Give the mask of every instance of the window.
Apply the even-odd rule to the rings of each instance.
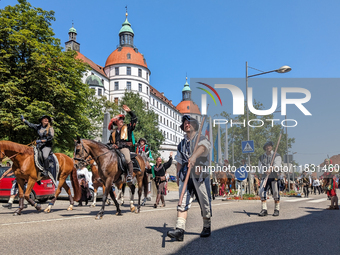
[[[147,101],[146,106],[148,110],[149,107],[149,103]]]
[[[127,67],[127,75],[131,75],[131,67]]]
[[[157,103],[157,109],[158,107],[158,101]]]
[[[98,91],[98,96],[102,96],[102,89],[99,88]]]
[[[131,54],[129,52],[127,55],[127,59],[131,59]]]
[[[167,126],[169,126],[169,121],[167,119]]]
[[[149,88],[147,86],[146,90],[148,91],[146,92],[148,96],[149,94]]]
[[[169,133],[167,131],[167,136],[165,137],[169,138]]]
[[[140,69],[138,69],[138,76],[141,77],[142,77],[142,70]]]
[[[127,90],[130,91],[131,89],[131,82],[127,82]]]
[[[153,98],[153,105],[155,105],[155,100]]]
[[[149,76],[148,72],[146,72],[146,78],[148,81]]]
[[[114,90],[119,90],[119,82],[115,82],[114,85]]]
[[[115,75],[119,75],[119,67],[115,67]]]
[[[160,122],[162,122],[162,116],[160,116]]]
[[[170,140],[172,140],[172,134],[170,134]]]
[[[142,84],[139,84],[139,92],[142,92]]]
[[[102,83],[104,86],[104,79],[102,79]]]
[[[115,97],[114,100],[114,102],[117,106],[118,104],[118,97]]]

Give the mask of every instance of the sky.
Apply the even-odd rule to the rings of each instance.
[[[246,60],[249,66],[264,71],[273,70],[288,64],[293,70],[285,74],[271,73],[260,77],[263,78],[339,78],[340,58],[339,46],[340,36],[339,32],[340,22],[340,1],[334,0],[325,1],[305,0],[296,1],[292,0],[280,1],[263,0],[259,1],[245,0],[241,1],[219,0],[172,1],[154,0],[122,0],[118,1],[106,0],[93,1],[81,0],[68,1],[62,0],[30,0],[32,6],[55,11],[56,20],[52,25],[56,37],[60,39],[63,46],[68,39],[68,31],[73,22],[78,34],[76,39],[80,44],[80,52],[97,64],[104,66],[107,58],[118,46],[118,33],[125,18],[125,6],[128,6],[128,19],[135,33],[134,44],[145,57],[151,73],[150,84],[160,91],[176,105],[181,101],[181,91],[185,82],[186,74],[189,78],[245,78]],[[326,156],[340,154],[338,132],[340,122],[337,113],[340,88],[338,79],[323,79],[298,85],[311,91],[311,100],[305,105],[313,116],[305,116],[295,107],[288,107],[287,115],[293,116],[299,123],[296,127],[288,129],[288,135],[296,138],[296,142],[293,146],[294,158],[299,164],[313,163],[320,164]],[[264,97],[262,91],[267,89],[262,87],[256,91],[253,78],[249,78],[249,87],[253,86],[256,99],[270,107],[271,97]],[[13,0],[1,0],[0,8],[18,3]],[[257,73],[254,69],[249,69],[249,75]],[[242,89],[245,95],[245,85]]]

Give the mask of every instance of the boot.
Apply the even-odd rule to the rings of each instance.
[[[12,205],[14,204],[11,203],[7,203],[9,204],[1,205],[6,208],[7,206],[8,209],[12,209]]]
[[[203,227],[203,229],[200,235],[200,237],[209,237],[211,233],[211,227]]]
[[[263,216],[267,216],[268,214],[267,210],[262,209],[260,213],[259,212],[258,216],[263,217]]]
[[[49,162],[48,158],[44,160],[44,171],[41,172],[41,175],[44,176],[48,176],[49,166]]]
[[[157,194],[156,202],[155,203],[154,208],[158,208],[157,207],[161,198],[161,194]]]
[[[175,238],[178,241],[183,241],[184,235],[184,230],[179,228],[174,229],[176,230],[172,230],[167,232],[167,236],[171,238]]]
[[[279,210],[274,210],[274,212],[273,216],[279,216]]]
[[[132,182],[133,170],[133,163],[131,160],[130,163],[128,165],[128,169],[127,182]]]

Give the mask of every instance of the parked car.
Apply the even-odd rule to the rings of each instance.
[[[70,176],[68,176],[66,180],[67,185],[70,187],[72,196],[74,196],[73,187],[71,183]],[[103,195],[103,191],[102,187],[99,187],[97,190],[97,199],[101,199]],[[68,195],[66,191],[62,188],[60,195],[59,194],[58,198],[68,198]],[[94,189],[91,182],[90,184],[89,182],[89,188],[91,193],[92,199],[90,200],[91,202],[93,201],[94,193]],[[89,176],[91,177],[93,175]],[[91,172],[89,173],[92,174]],[[58,185],[58,182],[57,183]]]
[[[45,202],[50,198],[54,196],[55,192],[55,187],[52,181],[49,179],[50,180],[45,180],[41,181],[41,185],[35,184],[31,193],[30,196],[33,200],[37,199],[40,202]],[[3,200],[8,200],[10,196],[10,191],[12,187],[13,182],[15,179],[15,175],[12,173],[11,175],[7,176],[0,180],[0,199]],[[3,173],[7,171],[10,167],[0,167],[0,178],[3,174]]]

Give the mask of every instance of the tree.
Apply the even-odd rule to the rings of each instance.
[[[37,123],[39,117],[45,114],[52,116],[55,132],[54,144],[61,149],[73,149],[73,138],[77,135],[91,136],[93,129],[90,118],[93,95],[87,85],[83,84],[81,80],[83,73],[90,67],[80,60],[75,59],[76,52],[72,51],[62,52],[59,39],[54,38],[51,22],[55,20],[53,11],[48,11],[33,7],[26,0],[19,0],[17,5],[4,7],[0,12],[0,131],[0,139],[6,139],[25,144],[33,140],[37,135],[19,120],[22,113],[29,122]]]
[[[158,151],[160,146],[164,140],[162,132],[157,128],[158,124],[158,115],[154,111],[147,109],[146,104],[139,95],[138,93],[128,92],[126,91],[123,98],[120,102],[120,108],[122,105],[126,105],[137,115],[138,121],[134,133],[137,142],[139,138],[145,138],[152,151],[153,158],[154,157],[159,155]],[[130,120],[129,115],[127,115],[127,122],[131,121]]]
[[[251,165],[257,166],[259,157],[264,153],[263,146],[269,140],[273,142],[274,146],[273,150],[275,150],[278,139],[281,133],[282,134],[280,143],[277,152],[281,155],[282,160],[287,153],[287,148],[286,141],[287,137],[281,125],[271,121],[266,120],[273,119],[273,115],[259,116],[249,112],[249,120],[257,119],[260,121],[255,121],[250,124],[255,126],[260,126],[263,121],[263,126],[259,127],[249,127],[250,140],[254,140],[255,153],[250,153]],[[247,126],[239,125],[233,125],[233,127],[228,129],[229,143],[229,161],[231,160],[232,144],[234,140],[234,153],[235,165],[237,166],[241,165],[241,159],[247,159],[247,155],[242,153],[241,142],[247,140]],[[245,125],[247,125],[246,120],[246,115],[239,115],[238,117],[232,118],[234,122],[245,122]],[[222,149],[224,152],[225,144],[225,131],[221,128],[222,133],[221,136]],[[254,107],[257,109],[264,109],[263,105],[259,102],[254,101]],[[230,121],[230,116],[227,112],[223,112],[219,115]],[[288,147],[291,148],[293,143],[295,142],[295,138],[288,138]],[[215,133],[214,138],[217,133],[216,126],[213,133]]]

